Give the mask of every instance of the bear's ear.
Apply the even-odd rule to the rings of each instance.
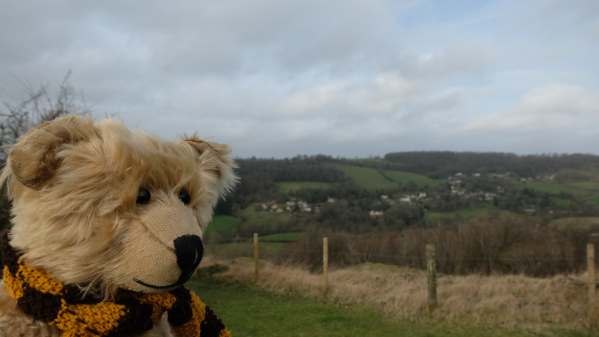
[[[228,145],[221,144],[205,141],[195,136],[184,138],[184,142],[190,145],[195,151],[198,156],[200,170],[208,176],[215,184],[218,195],[223,197],[226,193],[230,192],[238,180],[234,172],[236,165],[231,157],[231,151]]]
[[[49,179],[53,176],[60,163],[60,159],[56,155],[64,144],[72,144],[90,139],[90,137],[96,133],[93,123],[90,119],[73,116],[66,116],[42,124],[32,129],[22,136],[9,152],[7,168],[11,171],[10,173],[21,183],[26,186],[34,189],[38,189]]]

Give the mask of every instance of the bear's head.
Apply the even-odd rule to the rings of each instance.
[[[31,130],[18,141],[10,151],[2,176],[12,202],[13,225],[10,237],[10,244],[23,254],[24,261],[34,267],[42,268],[55,278],[67,284],[83,285],[108,295],[121,288],[145,292],[154,292],[172,289],[188,280],[202,259],[202,236],[212,217],[213,208],[220,197],[227,193],[235,183],[234,166],[228,146],[204,141],[194,136],[175,142],[165,141],[138,131],[130,131],[120,123],[109,119],[98,122],[83,117],[67,116],[41,125]]]

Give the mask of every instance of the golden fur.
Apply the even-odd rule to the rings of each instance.
[[[43,268],[63,283],[78,284],[86,291],[98,292],[109,298],[118,287],[139,291],[154,291],[134,282],[133,278],[157,285],[167,285],[176,281],[180,273],[174,253],[173,240],[181,235],[190,234],[201,236],[212,217],[212,210],[218,199],[233,187],[236,181],[228,146],[204,141],[195,136],[176,142],[167,142],[139,131],[130,131],[120,123],[110,119],[98,122],[70,115],[42,125],[28,132],[11,150],[0,181],[8,187],[9,198],[13,199],[11,245],[24,253],[23,257],[31,266]],[[55,330],[22,317],[0,287],[0,336],[38,336],[47,330],[49,336],[57,335]],[[140,186],[151,191],[151,202],[146,205],[135,204]],[[191,201],[187,206],[179,200],[178,193],[184,187],[191,194]],[[156,328],[146,336],[168,336],[168,332],[158,332],[161,328]],[[33,332],[9,333],[20,329]]]

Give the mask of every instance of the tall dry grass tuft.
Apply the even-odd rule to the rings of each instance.
[[[566,327],[581,327],[585,325],[586,295],[583,275],[570,276],[562,275],[545,278],[536,278],[520,275],[483,275],[449,276],[441,275],[438,286],[439,306],[432,318],[453,321],[494,324],[511,327],[515,326],[540,327],[550,324],[556,324]],[[331,287],[325,300],[341,304],[364,305],[379,310],[391,317],[414,320],[426,317],[426,273],[415,269],[379,264],[366,263],[354,266],[331,271],[329,277]],[[323,299],[322,280],[320,275],[296,266],[273,264],[262,260],[261,277],[258,286],[277,293],[297,293]],[[243,282],[253,282],[253,260],[246,258],[239,258],[228,261],[207,258],[207,264],[226,264],[229,268],[225,273],[217,274],[219,278]]]

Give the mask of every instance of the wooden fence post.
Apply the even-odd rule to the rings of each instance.
[[[588,322],[590,327],[597,327],[597,317],[596,294],[596,272],[595,251],[595,247],[593,243],[587,243],[587,260],[588,294]]]
[[[436,256],[435,245],[431,244],[427,244],[426,247],[427,273],[427,284],[428,282],[427,301],[429,314],[431,314],[437,306],[437,286],[436,263]]]
[[[259,244],[258,233],[254,233],[253,236],[253,248],[254,268],[254,282],[258,284],[259,274]]]
[[[324,292],[325,296],[327,295],[329,287],[328,270],[328,262],[329,258],[328,245],[328,238],[324,236],[323,241],[323,280]]]

